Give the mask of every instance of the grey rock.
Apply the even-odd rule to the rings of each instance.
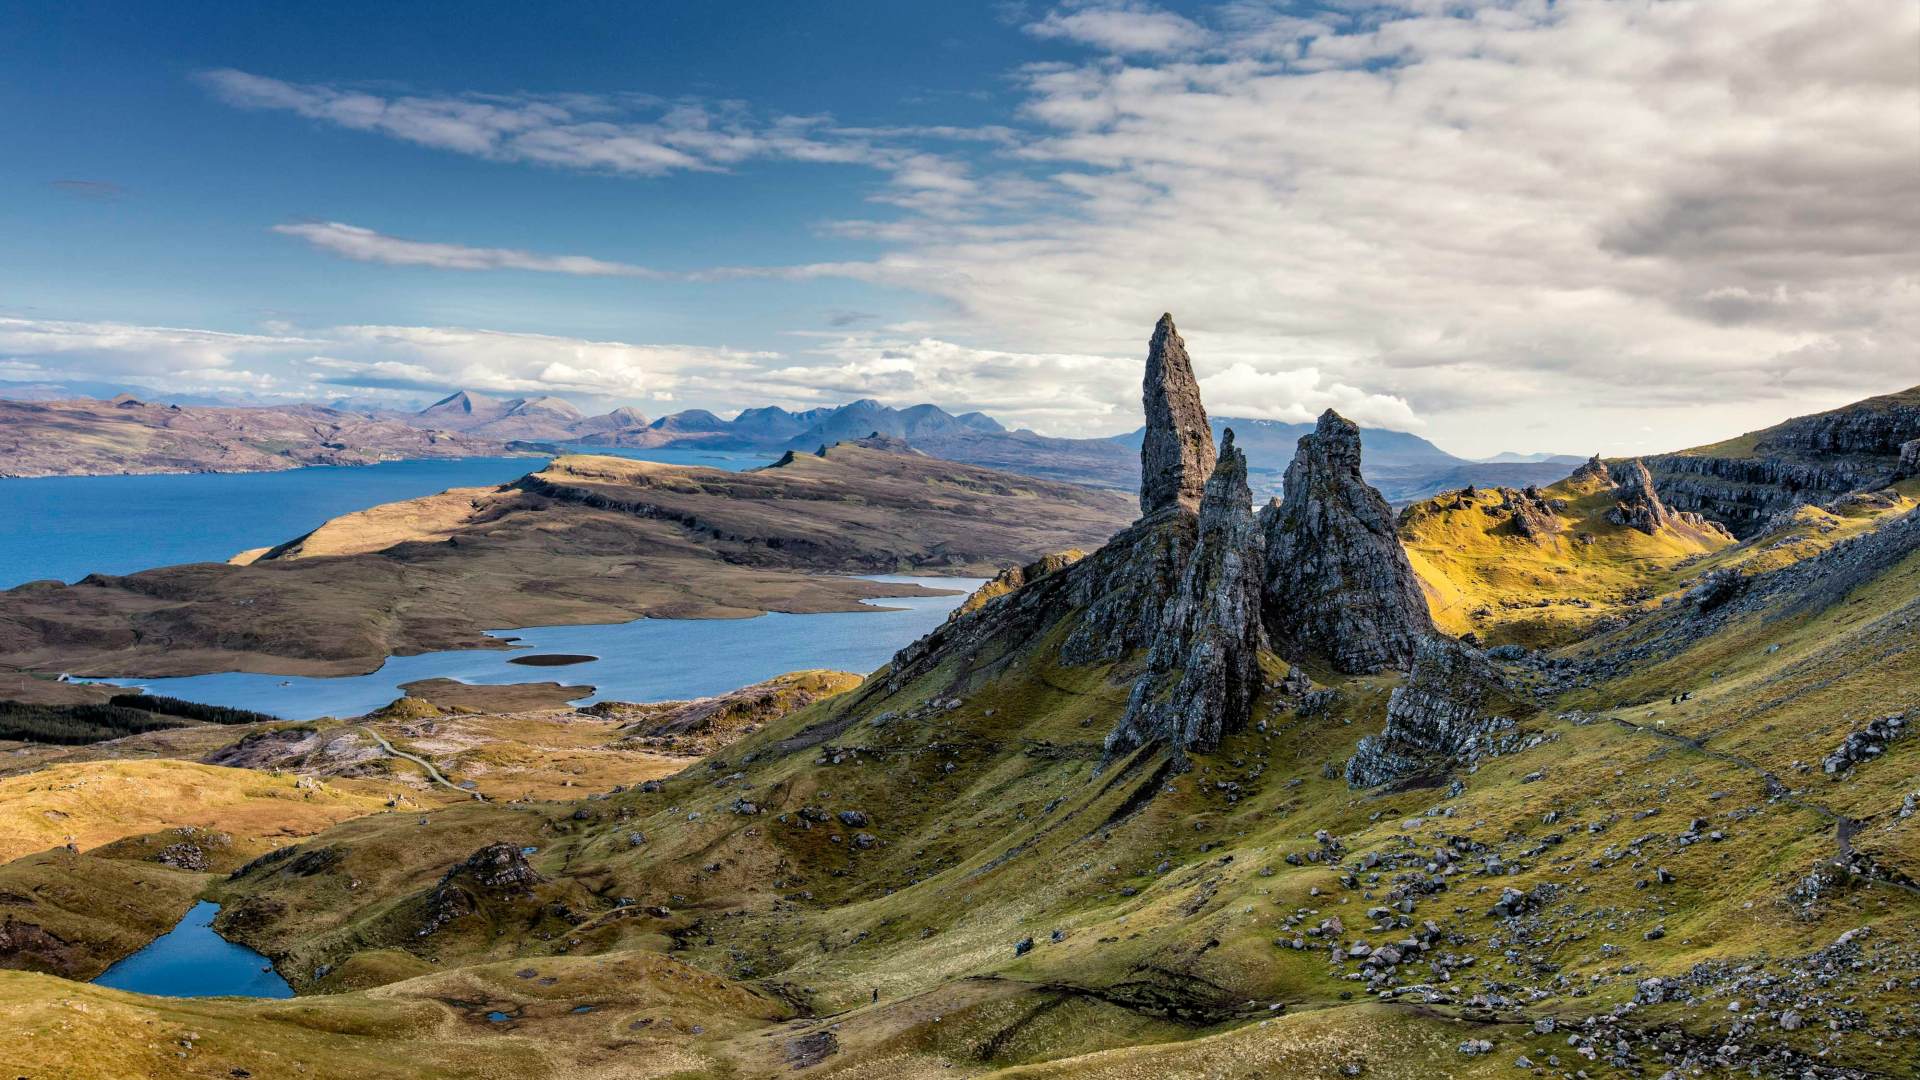
[[[1265,565],[1253,520],[1245,454],[1235,447],[1229,429],[1215,470],[1207,482],[1199,516],[1197,541],[1174,596],[1162,611],[1162,622],[1149,653],[1146,670],[1136,683],[1121,721],[1105,740],[1109,758],[1156,741],[1176,751],[1214,749],[1222,736],[1245,725],[1260,684],[1258,656],[1265,643],[1260,604]]]
[[[1162,314],[1150,342],[1143,387],[1146,423],[1141,451],[1141,511],[1146,518],[1178,508],[1197,513],[1206,481],[1215,468],[1215,447],[1190,360],[1170,314]]]
[[[1823,760],[1823,771],[1830,776],[1848,771],[1856,765],[1880,756],[1894,740],[1905,734],[1908,729],[1904,712],[1877,718],[1848,734],[1839,746]]]
[[[1386,724],[1380,735],[1363,737],[1345,768],[1346,780],[1354,788],[1372,787],[1452,764],[1466,763],[1495,749],[1497,736],[1515,726],[1512,718],[1489,714],[1488,707],[1505,688],[1500,672],[1474,648],[1437,634],[1421,639],[1407,682],[1393,691],[1389,699]]]
[[[1383,497],[1360,477],[1361,443],[1357,426],[1329,409],[1320,416],[1315,432],[1302,438],[1284,478],[1285,497],[1262,510],[1259,521],[1265,537],[1267,569],[1263,606],[1268,632],[1277,650],[1290,659],[1321,655],[1342,672],[1359,673],[1411,663],[1419,640],[1433,629],[1427,603],[1395,531],[1393,515]]]

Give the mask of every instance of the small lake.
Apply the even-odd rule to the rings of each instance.
[[[120,990],[171,997],[244,996],[267,998],[292,998],[293,990],[260,953],[220,937],[211,927],[220,905],[204,901],[196,903],[175,927],[135,953],[117,962],[93,982]]]
[[[749,619],[673,620],[642,619],[618,624],[536,627],[492,632],[515,640],[514,650],[459,650],[390,658],[378,671],[367,675],[326,678],[230,673],[170,678],[102,680],[196,702],[258,711],[293,720],[362,715],[402,696],[401,684],[440,676],[479,685],[549,681],[597,687],[581,704],[604,700],[644,702],[684,699],[721,693],[791,671],[822,668],[866,674],[890,660],[894,652],[935,628],[984,579],[875,576],[871,580],[913,583],[956,590],[952,595],[871,600],[876,611],[795,615],[772,613]],[[515,656],[578,653],[594,659],[562,667],[540,668],[511,663]]]
[[[123,574],[159,566],[193,562],[223,562],[243,550],[274,545],[301,536],[334,517],[380,504],[438,493],[449,488],[499,485],[541,468],[546,460],[539,457],[401,460],[365,466],[320,466],[268,473],[194,474],[0,479],[0,589],[48,577],[70,582],[92,573]],[[627,450],[581,447],[579,451],[738,471],[770,463],[777,454],[708,450]]]

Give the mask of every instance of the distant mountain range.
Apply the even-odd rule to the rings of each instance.
[[[1131,491],[1138,486],[1140,430],[1110,438],[1060,439],[1025,430],[1011,431],[982,412],[955,415],[929,403],[899,409],[865,398],[839,407],[792,411],[772,406],[747,409],[730,421],[702,408],[649,419],[630,407],[591,418],[557,397],[499,400],[461,390],[411,416],[410,423],[502,442],[545,442],[575,446],[804,451],[876,434],[900,440],[931,456],[1058,480]],[[1412,501],[1446,489],[1472,485],[1521,487],[1558,481],[1585,458],[1569,455],[1506,453],[1484,462],[1451,455],[1420,436],[1384,429],[1363,429],[1366,474],[1391,502]],[[1251,479],[1257,493],[1277,495],[1299,438],[1313,430],[1313,425],[1217,416],[1212,422],[1216,437],[1229,426],[1249,456]]]
[[[68,472],[241,471],[414,456],[484,455],[547,448],[704,449],[760,452],[809,451],[878,434],[931,456],[1053,480],[1127,491],[1138,488],[1140,431],[1107,438],[1057,438],[1008,428],[982,412],[951,413],[930,403],[897,409],[873,399],[798,411],[772,406],[749,408],[729,419],[699,408],[650,419],[631,406],[592,416],[556,395],[504,399],[459,390],[414,413],[384,409],[374,403],[343,399],[321,406],[205,407],[182,401],[186,410],[132,399],[94,400],[83,391],[114,389],[106,384],[0,384],[0,398],[40,400],[0,406],[0,475],[47,475]],[[1458,457],[1413,434],[1383,429],[1363,429],[1365,475],[1391,502],[1402,503],[1468,485],[1521,487],[1558,481],[1583,459],[1568,455],[1504,453],[1484,462]],[[1211,421],[1217,438],[1229,426],[1249,456],[1251,486],[1260,497],[1280,494],[1284,470],[1311,425],[1218,416]],[[139,428],[167,430],[164,440],[136,432]]]

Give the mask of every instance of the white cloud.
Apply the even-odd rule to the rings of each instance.
[[[1068,40],[1118,54],[1153,54],[1178,52],[1198,48],[1209,40],[1208,32],[1187,18],[1149,5],[1136,3],[1094,3],[1052,11],[1025,28],[1036,37]]]
[[[416,266],[462,270],[495,270],[502,269],[590,276],[623,276],[655,278],[668,276],[648,268],[578,255],[546,255],[515,249],[473,247],[459,244],[405,239],[337,221],[275,225],[272,231],[304,240],[317,248],[349,259],[400,266]]]
[[[0,369],[20,378],[84,378],[117,380],[176,393],[219,393],[265,400],[313,399],[353,390],[431,392],[459,388],[511,394],[556,393],[591,399],[671,400],[682,385],[716,386],[779,359],[775,354],[703,346],[642,344],[468,328],[350,325],[294,333],[253,335],[110,323],[86,323],[0,318]]]
[[[884,253],[866,262],[700,272],[695,278],[845,276],[919,292],[946,302],[916,330],[822,343],[801,356],[755,364],[757,383],[737,383],[734,404],[815,378],[840,397],[870,384],[955,404],[989,403],[1059,433],[1132,426],[1138,358],[1155,315],[1174,311],[1221,411],[1290,417],[1321,403],[1430,422],[1427,432],[1451,449],[1655,449],[1701,441],[1913,382],[1920,330],[1920,10],[1911,0],[1419,1],[1324,6],[1307,20],[1262,0],[1235,0],[1189,20],[1139,3],[1076,3],[1040,13],[1031,33],[1103,51],[1016,72],[1020,108],[995,128],[938,135],[928,128],[842,128],[823,118],[756,118],[733,108],[591,99],[376,95],[219,72],[208,79],[229,100],[490,159],[645,175],[777,158],[854,164],[887,175],[873,220],[827,222],[830,233],[875,242]],[[478,248],[482,263],[544,269],[567,257]]]

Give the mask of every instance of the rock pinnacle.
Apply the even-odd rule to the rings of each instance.
[[[1188,354],[1170,314],[1162,314],[1151,339],[1143,386],[1146,427],[1141,450],[1142,480],[1140,503],[1144,518],[1178,508],[1197,514],[1207,480],[1216,465],[1216,451]]]

